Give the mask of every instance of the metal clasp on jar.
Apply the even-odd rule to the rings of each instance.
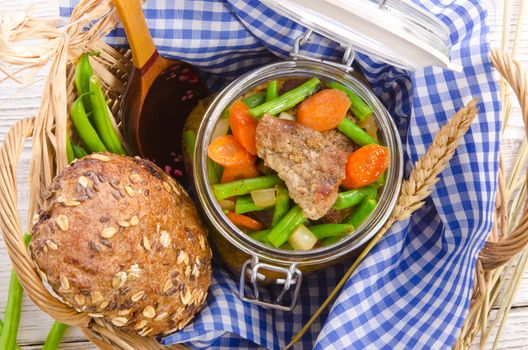
[[[290,53],[290,56],[294,59],[301,59],[311,61],[318,62],[330,65],[343,70],[347,72],[351,72],[355,69],[352,66],[356,53],[351,46],[345,47],[345,51],[343,55],[341,63],[323,59],[312,57],[312,56],[300,53],[300,47],[304,45],[308,42],[310,38],[313,33],[313,30],[307,30],[304,34],[296,38],[294,44],[293,52]]]
[[[265,307],[277,309],[285,311],[292,311],[296,304],[302,282],[302,272],[297,268],[295,263],[290,264],[289,268],[259,262],[258,257],[254,256],[243,264],[240,275],[239,296],[243,301]],[[266,270],[284,274],[284,278],[279,278],[275,279],[275,285],[282,285],[282,289],[274,300],[267,301],[261,298],[261,294],[259,290],[259,281],[262,282],[266,278],[258,270]],[[253,292],[253,296],[246,295],[246,279],[248,275]],[[284,296],[290,291],[292,291],[291,300],[288,304],[282,303]],[[294,286],[293,291],[290,290]]]

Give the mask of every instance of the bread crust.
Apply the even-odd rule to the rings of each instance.
[[[103,317],[109,322],[123,330],[149,336],[170,332],[183,328],[199,310],[205,300],[211,280],[211,251],[206,238],[206,231],[191,200],[183,188],[154,164],[146,160],[103,153],[96,153],[74,162],[55,178],[44,195],[44,203],[37,223],[33,226],[30,252],[41,276],[65,302],[81,312],[89,312],[94,317]]]

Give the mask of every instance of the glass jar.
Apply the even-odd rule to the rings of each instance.
[[[359,79],[342,69],[323,62],[300,60],[291,60],[267,65],[256,69],[237,79],[220,92],[213,100],[205,113],[197,132],[192,172],[198,203],[210,228],[210,236],[216,248],[216,253],[232,271],[240,275],[240,297],[247,301],[261,305],[287,310],[293,309],[302,280],[302,274],[323,268],[359,253],[364,245],[380,230],[387,220],[396,202],[401,186],[403,170],[403,152],[398,132],[389,113],[369,88]],[[385,184],[380,195],[378,205],[369,218],[349,236],[331,245],[306,251],[296,251],[277,249],[254,240],[230,222],[215,198],[208,177],[208,166],[207,147],[210,143],[217,122],[225,109],[246,92],[273,79],[284,77],[314,77],[329,82],[337,82],[346,86],[354,92],[374,110],[373,115],[380,131],[380,143],[387,146],[389,150],[389,165]],[[287,305],[281,304],[280,300],[266,301],[259,298],[258,283],[272,283],[281,285],[285,291],[290,290],[294,294]],[[249,279],[253,287],[253,296],[248,296],[244,288]],[[196,119],[190,123],[197,125]]]

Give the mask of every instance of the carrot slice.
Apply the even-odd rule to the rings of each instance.
[[[238,100],[233,103],[229,109],[229,124],[234,137],[247,151],[253,155],[257,155],[256,140],[256,130],[258,121],[249,115],[249,108],[243,101]]]
[[[238,166],[224,167],[221,180],[220,182],[223,183],[232,181],[236,180],[249,178],[258,177],[260,174],[257,167],[255,163],[248,165]]]
[[[326,131],[336,128],[340,122],[344,119],[351,103],[346,93],[336,89],[326,89],[316,93],[302,102],[298,107],[296,111],[296,117],[298,122],[319,131]]]
[[[226,214],[230,221],[238,227],[257,231],[257,230],[261,230],[264,229],[264,225],[258,221],[248,216],[240,214],[237,214],[233,212],[229,212]]]
[[[348,158],[346,166],[346,177],[342,184],[345,188],[351,189],[358,188],[371,184],[379,178],[388,167],[388,150],[386,147],[375,144],[371,144],[362,147],[351,153]]]
[[[208,156],[217,163],[225,167],[237,166],[240,167],[246,165],[246,166],[255,163],[256,157],[245,150],[235,139],[232,135],[225,135],[215,138],[208,147]]]

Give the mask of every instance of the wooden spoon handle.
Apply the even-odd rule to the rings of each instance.
[[[133,63],[134,67],[140,70],[153,56],[157,56],[158,54],[148,28],[141,6],[141,0],[113,0],[120,18],[123,23],[133,55]]]

